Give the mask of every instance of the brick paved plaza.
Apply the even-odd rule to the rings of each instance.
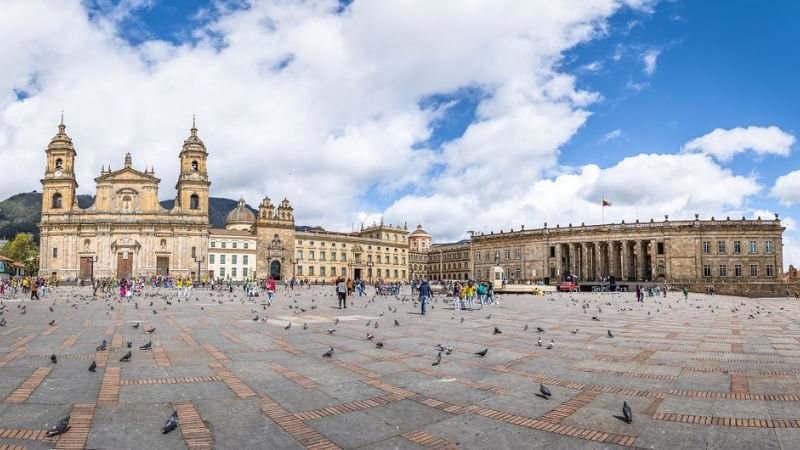
[[[249,302],[239,293],[196,291],[179,304],[172,291],[151,289],[129,302],[100,299],[88,302],[89,288],[61,287],[38,302],[4,299],[6,324],[0,331],[0,448],[153,448],[291,449],[296,448],[619,448],[800,448],[800,310],[794,300],[772,299],[759,300],[690,294],[688,303],[676,292],[666,299],[646,298],[644,305],[635,303],[633,294],[560,294],[543,297],[507,296],[480,311],[455,312],[439,298],[429,316],[421,316],[411,302],[391,297],[351,297],[353,304],[346,310],[335,309],[332,287],[281,292],[271,307],[262,306],[263,296]],[[72,429],[55,440],[44,437],[45,431],[70,413]],[[173,409],[179,412],[179,428],[166,436],[159,430]],[[432,366],[438,343],[454,348],[438,366]],[[620,420],[623,399],[632,406],[634,417],[632,425]],[[536,395],[542,382],[553,392],[549,401]],[[130,340],[133,346],[131,362],[119,362]],[[93,359],[99,367],[94,374],[86,370]],[[104,338],[110,350],[95,351]],[[138,348],[152,340],[152,351]],[[332,346],[333,358],[321,357]],[[473,353],[488,348],[485,358]],[[552,338],[555,349],[545,349]],[[545,346],[535,345],[541,335]]]

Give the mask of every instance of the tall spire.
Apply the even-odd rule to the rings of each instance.
[[[64,115],[63,111],[62,109],[60,116],[60,123],[58,127],[59,129],[59,134],[65,134]]]
[[[195,114],[193,114],[192,122],[191,135],[196,137],[197,136],[196,119]]]

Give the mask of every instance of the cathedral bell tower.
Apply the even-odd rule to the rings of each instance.
[[[47,160],[44,177],[41,181],[43,190],[42,197],[42,214],[60,214],[72,212],[77,206],[76,191],[78,184],[75,177],[74,166],[76,154],[71,138],[66,134],[62,116],[61,121],[58,127],[58,132],[51,140],[46,150]]]
[[[207,171],[207,160],[208,154],[203,142],[197,135],[197,129],[193,118],[193,124],[190,135],[184,142],[180,156],[180,175],[176,186],[177,192],[176,206],[186,213],[202,215],[207,218],[208,214],[209,181]]]

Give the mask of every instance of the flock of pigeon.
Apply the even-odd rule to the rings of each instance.
[[[591,318],[595,322],[600,322],[604,306],[609,307],[613,305],[610,301],[604,301],[601,307],[602,296],[579,300],[570,295],[566,306],[580,307],[587,316],[590,309],[596,309]],[[285,296],[284,307],[296,315],[302,314],[317,308],[317,294],[311,298],[311,305],[302,305],[297,301],[301,294],[289,292]],[[662,307],[668,310],[682,303],[687,307],[701,309],[702,299],[682,299],[672,300],[667,303],[657,298],[648,302],[658,315]],[[210,292],[212,303],[225,304],[250,302],[255,304],[257,299],[227,292],[218,293]],[[167,294],[151,292],[139,295],[135,298],[151,298],[164,300],[163,310],[172,305],[174,301],[192,304],[188,298],[176,298],[174,293]],[[454,351],[453,347],[437,344],[432,366],[437,366],[443,363],[443,357],[451,355]],[[55,436],[66,432],[70,429],[69,416],[56,423],[48,432],[48,436]],[[177,428],[178,422],[177,411],[173,411],[160,431],[165,434]],[[108,308],[107,315],[115,309],[115,305],[124,302],[113,295],[107,294],[103,298]],[[416,300],[407,296],[381,297],[401,303],[417,308]],[[619,418],[628,423],[633,423],[633,414],[629,404],[624,400],[622,409],[623,415]],[[68,302],[72,308],[78,309],[80,300],[87,304],[94,298],[84,295],[73,295],[73,300]],[[751,309],[748,315],[748,319],[756,319],[761,313],[772,314],[767,308],[755,304],[755,309]],[[0,328],[8,325],[5,313],[9,312],[8,305],[0,301]],[[553,396],[546,385],[540,383],[538,397],[546,400]],[[265,312],[260,316],[255,308],[251,308],[253,322],[267,322],[268,318]],[[382,311],[378,318],[367,320],[366,328],[379,329],[379,319],[385,315]],[[536,345],[544,348],[543,334],[547,332],[543,327],[537,325],[536,330],[539,334]],[[625,304],[616,311],[622,313],[636,310],[626,299]],[[108,351],[108,342],[104,340],[96,347],[97,352]],[[129,350],[119,361],[130,362],[133,357],[133,351]],[[339,322],[337,317],[332,327],[325,329],[329,335],[333,335]],[[138,347],[142,351],[151,350],[153,345],[152,340]],[[331,346],[321,357],[332,358],[336,349]],[[27,305],[23,303],[17,305],[21,316],[27,313]],[[486,357],[490,348],[486,348],[473,354],[478,357]],[[744,301],[730,310],[734,313],[748,306]],[[372,303],[376,303],[379,298],[373,295],[362,307],[366,308]],[[545,348],[550,351],[555,348],[555,340],[551,337]],[[720,308],[714,304],[709,304],[705,307],[711,312],[719,312]],[[88,370],[96,373],[97,364],[93,359]],[[159,313],[152,299],[149,304],[154,315]],[[133,303],[135,308],[140,309],[137,299],[127,299],[127,303]],[[156,331],[155,327],[143,328],[144,333],[152,334]],[[375,341],[375,348],[384,349],[384,341]],[[51,364],[57,364],[58,358],[54,352],[50,357]],[[371,342],[375,340],[375,336],[367,331],[366,340]],[[333,293],[323,291],[319,297],[334,297]],[[502,334],[501,329],[495,325],[492,335]],[[389,304],[388,311],[394,313],[398,311],[397,307]],[[614,338],[613,330],[607,329],[607,338]],[[394,327],[401,327],[400,321],[394,318],[393,323]],[[139,329],[142,322],[137,322],[132,325],[132,329]],[[264,312],[271,303],[260,303]],[[293,327],[290,320],[283,329],[289,330]],[[304,322],[302,328],[307,331],[310,327],[308,322]],[[578,335],[579,329],[570,330],[571,335]],[[49,326],[55,326],[56,319],[47,322]],[[132,342],[127,340],[127,348],[132,350]],[[54,312],[55,301],[49,308],[49,312]],[[645,303],[636,303],[641,311]],[[526,323],[521,330],[528,331],[529,327]],[[354,308],[355,304],[351,297],[350,306]],[[462,315],[459,323],[464,323],[465,319]],[[194,301],[199,302],[200,298],[195,296]],[[205,307],[201,305],[199,309],[205,311]],[[648,310],[646,315],[650,316],[652,311]],[[456,320],[455,311],[451,319]],[[486,318],[491,320],[492,316],[490,313]],[[550,301],[558,301],[551,296]],[[430,309],[436,309],[432,303]]]

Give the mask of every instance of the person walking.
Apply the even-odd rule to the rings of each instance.
[[[275,281],[274,279],[271,275],[267,281],[268,304],[271,305],[272,300],[274,299],[275,289]]]
[[[427,279],[423,279],[418,289],[421,306],[421,315],[426,315],[427,304],[429,300],[432,295],[432,291],[430,286],[427,281]]]
[[[344,309],[348,308],[347,307],[346,303],[347,287],[346,283],[343,278],[338,278],[337,281],[336,288],[339,304],[339,309],[342,309],[342,305],[344,305]]]
[[[32,300],[34,299],[39,300],[40,299],[38,293],[39,284],[38,280],[34,279],[30,284],[30,290],[31,294],[30,299]]]

